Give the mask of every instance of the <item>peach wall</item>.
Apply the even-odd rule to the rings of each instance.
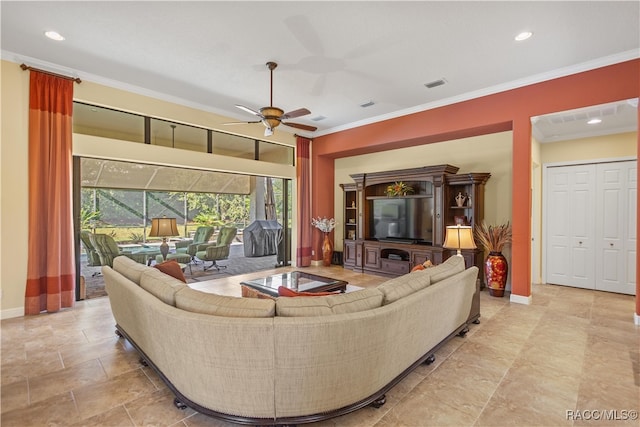
[[[638,97],[640,93],[640,60],[636,59],[613,65],[475,99],[315,138],[313,160],[314,165],[322,165],[324,180],[314,173],[312,185],[312,215],[332,215],[335,183],[328,184],[327,180],[334,175],[333,159],[484,134],[512,129],[513,133],[513,149],[512,166],[514,171],[512,185],[513,244],[512,249],[512,300],[529,303],[531,294],[531,169],[532,162],[530,117],[555,112]]]

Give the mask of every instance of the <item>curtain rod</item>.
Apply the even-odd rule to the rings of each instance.
[[[27,70],[31,70],[54,76],[69,80],[71,80],[79,84],[82,82],[80,78],[76,77],[72,77],[59,74],[44,70],[29,66],[23,63],[20,66],[21,69],[26,71]]]

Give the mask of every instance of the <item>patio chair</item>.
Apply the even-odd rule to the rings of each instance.
[[[231,244],[237,234],[237,227],[230,227],[224,226],[220,229],[215,244],[203,244],[198,246],[196,254],[197,258],[203,261],[212,261],[211,265],[202,267],[205,271],[211,268],[215,267],[218,271],[222,268],[226,268],[228,266],[216,264],[218,260],[228,259]]]
[[[101,266],[101,263],[99,255],[91,242],[90,237],[92,233],[88,231],[84,230],[80,232],[80,238],[87,254],[87,266]]]
[[[91,234],[90,239],[91,243],[98,253],[100,261],[100,265],[113,267],[113,259],[118,256],[124,255],[139,263],[146,264],[147,255],[143,254],[131,254],[122,252],[112,237],[106,234]]]
[[[203,244],[207,244],[211,238],[214,232],[214,227],[208,226],[199,226],[196,230],[193,239],[186,240],[180,241],[175,242],[176,254],[189,254],[191,257],[191,261],[194,261],[194,259],[198,250],[198,246]]]

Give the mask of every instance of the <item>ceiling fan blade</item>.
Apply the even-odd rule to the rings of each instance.
[[[300,117],[306,115],[311,114],[311,112],[307,109],[305,108],[301,108],[296,110],[285,113],[281,118],[284,119]]]
[[[250,108],[240,105],[236,105],[236,107],[250,114],[262,117],[261,116],[260,112],[254,110]]]
[[[291,127],[309,131],[316,131],[317,127],[307,125],[303,124],[288,122],[282,122],[282,124]]]
[[[225,125],[235,125],[246,124],[250,124],[261,123],[261,121],[243,121],[241,122],[227,122],[222,124]]]

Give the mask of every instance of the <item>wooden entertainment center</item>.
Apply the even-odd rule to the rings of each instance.
[[[491,173],[470,173],[458,174],[459,167],[445,164],[410,169],[350,175],[354,182],[340,185],[344,192],[344,250],[343,257],[344,267],[357,271],[389,276],[396,276],[408,273],[412,267],[428,259],[438,265],[456,252],[442,247],[445,238],[446,226],[459,222],[473,227],[482,222],[484,215],[484,187]],[[480,270],[479,282],[483,284],[483,251],[479,248],[474,250],[462,250],[467,268],[475,264]],[[391,196],[386,194],[387,186],[401,182],[411,187],[413,191],[405,195]]]

